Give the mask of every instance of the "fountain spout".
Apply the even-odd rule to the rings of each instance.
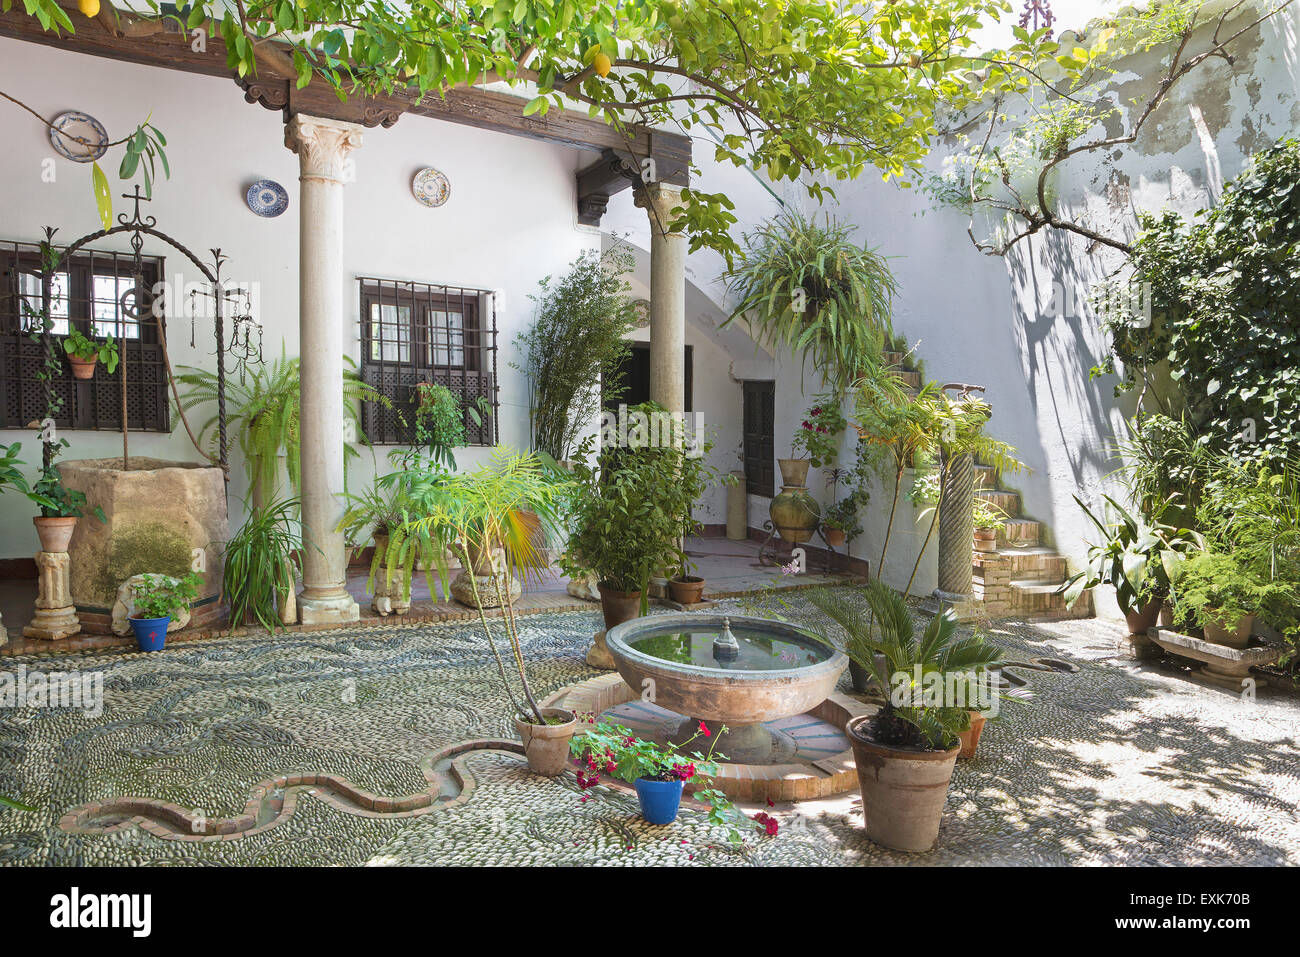
[[[730,621],[728,617],[723,617],[723,630],[714,640],[712,648],[713,656],[717,661],[733,661],[738,658],[740,651],[739,643],[730,628]]]

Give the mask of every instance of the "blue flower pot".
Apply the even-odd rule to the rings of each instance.
[[[666,825],[676,820],[684,788],[683,781],[658,781],[639,778],[633,783],[640,803],[642,815],[648,823],[658,825]]]
[[[167,630],[171,620],[170,616],[149,619],[131,618],[127,619],[136,638],[140,652],[151,652],[160,651],[164,648]]]

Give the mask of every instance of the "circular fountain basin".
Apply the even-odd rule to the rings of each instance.
[[[802,630],[784,622],[730,615],[692,613],[660,615],[634,619],[609,630],[606,640],[621,677],[637,695],[663,709],[712,724],[726,724],[734,731],[802,713],[822,703],[833,691],[848,662],[842,653],[826,646]],[[714,644],[724,632],[724,623],[729,625],[737,646],[732,653],[719,655]]]

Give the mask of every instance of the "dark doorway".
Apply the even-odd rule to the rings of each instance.
[[[748,380],[743,383],[743,458],[747,493],[769,497],[774,496],[774,381],[765,381]]]
[[[605,408],[616,412],[620,402],[630,407],[649,401],[650,397],[650,346],[645,343],[632,343],[630,354],[621,366],[623,390],[621,396],[611,397],[607,391],[603,392],[602,403]],[[693,346],[685,345],[685,412],[693,412]]]

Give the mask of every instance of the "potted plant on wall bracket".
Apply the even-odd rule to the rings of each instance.
[[[74,378],[84,380],[93,379],[96,362],[102,362],[108,374],[114,373],[118,364],[118,348],[111,335],[107,335],[103,341],[96,341],[92,338],[88,338],[78,330],[74,328],[63,341],[63,346],[73,373]],[[91,324],[91,336],[95,334],[94,325]]]
[[[1102,584],[1114,585],[1118,606],[1125,616],[1130,635],[1143,635],[1156,624],[1164,600],[1170,593],[1172,580],[1180,564],[1191,555],[1204,549],[1205,539],[1200,533],[1185,528],[1175,529],[1156,520],[1149,523],[1136,516],[1109,496],[1103,496],[1113,516],[1111,521],[1102,521],[1076,494],[1075,501],[1102,534],[1101,542],[1089,546],[1085,568],[1068,579],[1061,587],[1067,608],[1072,607],[1084,591]]]
[[[878,365],[883,346],[891,332],[892,302],[899,289],[886,258],[870,248],[857,245],[848,238],[857,227],[833,221],[828,214],[824,224],[793,210],[786,210],[745,236],[745,249],[724,277],[737,305],[723,325],[744,318],[758,343],[766,348],[785,347],[811,359],[814,369],[838,392],[845,391],[859,376],[864,365]]]
[[[163,575],[145,574],[132,590],[133,611],[128,620],[141,652],[155,652],[163,649],[172,614],[176,611],[187,606],[197,595],[203,578],[196,572],[191,572],[179,579]]]
[[[963,682],[973,689],[988,689],[987,671],[1001,663],[1002,651],[979,636],[959,638],[957,623],[949,609],[934,617],[918,639],[908,605],[899,593],[875,580],[863,589],[871,617],[854,601],[839,593],[818,589],[808,599],[842,629],[842,634],[821,628],[821,636],[869,672],[888,696],[878,712],[849,720],[845,730],[854,751],[860,784],[867,837],[885,847],[912,852],[927,852],[936,842],[951,775],[961,747],[960,735],[971,726],[970,700],[934,704],[922,695],[913,675],[924,675],[942,689]]]
[[[452,471],[457,468],[453,451],[467,444],[465,420],[467,416],[476,428],[481,427],[484,417],[491,412],[491,403],[485,397],[478,397],[464,404],[449,388],[439,383],[423,382],[413,386],[414,422],[415,434],[413,444],[414,448],[426,450],[433,463]]]

